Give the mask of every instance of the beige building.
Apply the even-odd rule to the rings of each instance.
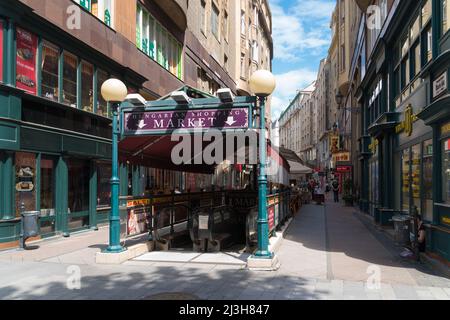
[[[312,84],[303,90],[299,91],[298,93],[287,109],[281,114],[279,121],[279,134],[280,146],[292,150],[304,161],[311,162],[315,160],[316,153],[314,148],[315,144],[316,129],[316,114],[314,110],[315,107],[313,93],[315,89],[315,81]]]
[[[249,84],[249,79],[254,72],[260,69],[272,71],[273,48],[272,31],[272,19],[271,12],[268,0],[233,0],[234,10],[234,15],[239,18],[234,24],[237,35],[236,36],[234,45],[235,53],[234,53],[237,60],[234,71],[238,95],[251,95]],[[271,115],[270,98],[266,106],[266,116],[268,128],[270,128]]]

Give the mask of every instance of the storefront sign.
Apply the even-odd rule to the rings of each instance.
[[[20,89],[24,90],[32,94],[36,94],[36,56],[38,40],[36,36],[29,32],[19,28],[17,28],[17,45],[16,68],[16,87]]]
[[[0,20],[0,82],[3,82],[3,22],[4,21]]]
[[[443,74],[439,76],[436,80],[433,81],[433,98],[434,98],[440,95],[444,92],[447,91],[447,72],[444,72]]]
[[[330,136],[330,149],[331,153],[337,153],[339,150],[340,139],[339,135],[333,135],[335,136]]]
[[[418,122],[418,117],[415,115],[413,113],[412,105],[408,105],[408,106],[405,110],[404,115],[404,119],[400,124],[396,126],[396,133],[398,134],[402,132],[404,132],[408,137],[412,135],[413,131],[413,125],[417,120]]]
[[[446,217],[442,217],[441,221],[442,221],[443,224],[450,225],[450,218]]]
[[[334,162],[349,162],[351,157],[350,152],[339,152],[335,154],[333,154],[333,158]]]
[[[147,133],[170,130],[185,129],[209,129],[213,128],[222,129],[247,129],[249,121],[248,108],[235,108],[233,109],[209,109],[181,111],[161,111],[133,113],[125,113],[124,118],[125,134],[134,134]]]
[[[442,136],[446,136],[446,135],[450,134],[450,122],[446,124],[441,127],[441,134]]]
[[[337,172],[340,173],[348,173],[352,171],[352,167],[350,166],[337,166],[336,169]]]

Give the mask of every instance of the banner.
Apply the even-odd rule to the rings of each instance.
[[[3,42],[4,44],[3,37],[3,22],[4,21],[0,20],[0,82],[3,82]]]
[[[37,92],[36,87],[36,56],[38,41],[38,39],[35,35],[17,27],[17,45],[16,68],[16,87],[20,89],[24,90],[32,94],[36,95]]]

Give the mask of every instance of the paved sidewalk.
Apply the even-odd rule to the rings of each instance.
[[[149,299],[155,295],[174,297],[196,297],[203,299],[259,300],[286,299],[450,299],[450,280],[435,274],[423,265],[402,261],[395,253],[396,247],[390,247],[376,234],[366,228],[352,208],[347,208],[328,202],[325,206],[308,205],[303,207],[291,224],[278,253],[282,266],[277,272],[260,272],[245,270],[241,266],[140,261],[130,261],[120,265],[96,265],[84,257],[106,243],[108,229],[93,233],[87,233],[67,239],[43,243],[41,249],[34,252],[0,252],[0,299]],[[367,281],[373,272],[380,270],[380,283]],[[69,289],[77,285],[77,274],[80,274],[80,289]],[[51,256],[52,251],[57,256]]]

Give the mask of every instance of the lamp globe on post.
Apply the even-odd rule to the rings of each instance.
[[[250,77],[250,90],[258,97],[260,108],[260,120],[259,153],[259,166],[258,189],[258,219],[257,223],[258,227],[258,248],[254,256],[256,258],[262,258],[271,259],[273,254],[269,251],[269,232],[267,206],[267,187],[266,164],[266,150],[267,146],[266,139],[265,106],[266,98],[272,94],[276,87],[276,82],[275,78],[271,72],[264,70],[258,70]]]
[[[117,79],[109,79],[102,84],[101,93],[105,101],[106,101],[111,105],[113,114],[112,127],[112,176],[110,181],[111,187],[111,202],[110,225],[109,236],[110,234],[109,245],[105,252],[110,253],[119,253],[125,250],[127,250],[120,245],[120,223],[119,200],[119,186],[120,182],[118,174],[118,143],[119,135],[118,112],[119,106],[126,98],[128,92],[127,88],[123,82]]]
[[[343,101],[344,96],[342,95],[340,91],[337,91],[335,98],[336,102],[338,105],[338,109],[340,109]]]

